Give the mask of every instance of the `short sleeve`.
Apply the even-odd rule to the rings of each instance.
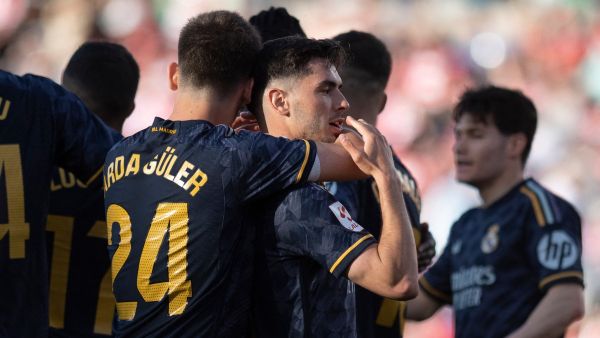
[[[241,183],[242,187],[241,196],[244,201],[267,196],[295,184],[303,183],[307,180],[315,160],[317,151],[315,142],[304,140],[289,140],[285,138],[277,138],[261,133],[255,133],[243,132],[243,137],[248,137],[250,142],[244,142],[247,148],[238,150],[249,152],[248,156],[243,157],[245,162],[241,166],[242,172]]]
[[[376,242],[375,238],[352,219],[346,208],[324,189],[308,185],[289,194],[275,213],[275,227],[279,244],[282,249],[293,252],[298,255],[309,257],[315,261],[336,277],[342,276],[354,260],[368,247]]]
[[[424,274],[419,281],[420,289],[433,298],[442,303],[447,304],[452,304],[451,271],[451,252],[453,245],[459,245],[461,244],[456,244],[451,241],[451,235],[444,250],[438,259]]]
[[[581,258],[582,251],[581,228],[580,219],[575,210],[568,208],[562,208],[561,212],[556,211],[551,215],[545,215],[547,221],[555,222],[531,222],[528,229],[527,244],[528,259],[535,270],[538,281],[538,288],[546,293],[552,286],[562,283],[575,283],[583,286],[583,274]]]
[[[32,94],[37,105],[34,109],[51,111],[54,128],[54,137],[56,141],[55,154],[56,164],[74,173],[84,184],[90,184],[100,176],[105,156],[115,142],[119,139],[120,135],[103,123],[98,117],[88,110],[80,99],[49,79],[36,77],[36,85],[32,87]]]

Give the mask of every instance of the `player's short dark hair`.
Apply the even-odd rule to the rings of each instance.
[[[131,113],[140,77],[140,73],[138,65],[133,57],[126,48],[118,44],[107,42],[86,42],[77,49],[69,61],[63,73],[62,83],[64,87],[76,94],[86,105],[91,111],[98,115],[105,121],[110,124],[114,121],[122,121]]]
[[[261,40],[255,29],[245,20],[239,14],[227,11],[214,11],[201,14],[189,20],[180,33],[178,45],[178,58],[181,80],[197,88],[210,87],[223,94],[237,85],[241,81],[250,78],[252,69],[261,46]]]
[[[278,38],[290,36],[295,36],[306,37],[306,35],[300,24],[298,19],[288,13],[286,9],[282,7],[271,7],[267,10],[264,10],[249,18],[249,21],[258,31],[264,42]]]
[[[391,71],[392,59],[390,53],[384,43],[372,34],[365,32],[352,30],[338,35],[332,39],[339,42],[348,55],[348,59],[344,66],[340,71],[343,75],[342,77],[344,81],[354,81],[366,85],[375,85],[379,90],[383,91],[387,85]]]
[[[253,72],[254,84],[251,103],[249,109],[261,119],[262,112],[262,96],[267,85],[272,80],[285,78],[302,77],[310,74],[311,70],[309,64],[312,60],[320,58],[325,60],[336,68],[343,64],[345,57],[345,52],[337,42],[327,39],[318,40],[294,36],[272,40],[265,43],[260,53]]]
[[[526,147],[522,155],[522,161],[525,163],[530,152],[537,124],[537,112],[535,106],[531,100],[520,91],[494,86],[486,86],[467,90],[463,93],[454,109],[453,116],[454,121],[458,122],[463,115],[467,114],[482,122],[486,122],[489,118],[503,135],[510,135],[518,133],[523,133],[527,139]]]

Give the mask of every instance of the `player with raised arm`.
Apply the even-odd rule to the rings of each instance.
[[[33,75],[19,76],[0,70],[0,318],[0,337],[46,337],[48,333],[48,274],[45,229],[51,178],[54,166],[59,165],[74,173],[87,185],[97,185],[101,176],[103,160],[107,152],[116,140],[108,127],[98,118],[88,111],[80,99],[49,79]]]
[[[368,32],[349,31],[334,37],[348,54],[348,60],[340,70],[340,75],[344,83],[342,91],[351,104],[348,114],[357,119],[362,119],[375,126],[379,113],[384,109],[387,99],[385,89],[391,72],[392,58],[384,43]],[[359,286],[356,290],[356,306],[359,337],[401,337],[404,325],[405,309],[405,302],[384,298]],[[347,209],[354,219],[377,238],[380,236],[382,223],[379,201],[378,186],[373,178],[364,180],[345,182],[329,182],[325,185],[330,191]],[[426,225],[420,223],[421,200],[417,182],[407,168],[393,152],[395,170],[401,180],[404,200],[412,225],[418,252],[419,272],[423,271],[431,262],[435,254],[435,243]]]
[[[416,295],[417,266],[415,245],[406,209],[403,201],[400,180],[395,171],[390,148],[385,139],[375,128],[363,122],[350,119],[349,123],[365,136],[365,148],[379,149],[381,156],[363,160],[360,151],[352,146],[345,134],[339,137],[364,171],[369,173],[381,185],[380,195],[383,225],[379,242],[351,218],[344,206],[321,186],[311,183],[289,189],[270,198],[260,201],[250,210],[248,220],[257,223],[257,250],[254,311],[256,337],[310,336],[315,337],[350,337],[356,335],[356,327],[353,282],[386,297],[405,300]],[[250,110],[257,115],[261,130],[275,136],[298,137],[333,143],[342,132],[342,124],[348,108],[348,103],[340,91],[342,83],[336,69],[344,55],[343,49],[332,40],[314,40],[298,37],[288,37],[269,41],[263,46],[254,75],[255,85]]]
[[[583,315],[583,278],[581,262],[581,222],[578,214],[571,204],[549,191],[532,178],[524,178],[524,166],[530,151],[537,124],[537,112],[531,100],[518,91],[492,86],[466,90],[454,110],[455,132],[454,154],[457,180],[477,188],[483,202],[481,206],[467,211],[452,226],[446,247],[437,262],[428,270],[420,281],[421,291],[418,297],[408,303],[407,314],[409,319],[422,320],[429,317],[445,304],[451,305],[454,311],[456,337],[562,337],[568,325]]]
[[[348,60],[339,71],[344,83],[343,93],[351,104],[348,113],[357,119],[361,118],[375,126],[378,114],[385,108],[386,99],[385,88],[391,72],[391,56],[383,43],[371,34],[363,32],[351,31],[337,36],[333,39],[340,42],[348,55]],[[356,290],[356,299],[357,322],[360,337],[398,337],[402,335],[404,321],[405,303],[381,297],[359,286]],[[368,231],[378,237],[381,230],[381,218],[377,188],[373,178],[361,181],[343,182],[326,182],[327,187],[355,218],[360,224],[364,224]],[[394,153],[393,155],[396,169],[402,180],[404,200],[408,211],[418,247],[419,271],[423,271],[431,262],[435,254],[435,243],[425,224],[420,224],[420,197],[417,184],[412,175]],[[306,36],[297,19],[289,14],[285,8],[275,8],[271,7],[250,18],[250,22],[256,27],[265,41],[286,36]],[[251,130],[258,130],[253,116],[244,112],[237,122],[239,126]]]
[[[259,36],[253,28],[237,14],[225,11],[203,13],[191,19],[181,31],[178,46],[178,62],[169,66],[170,87],[177,92],[170,120],[156,118],[152,126],[122,140],[108,153],[104,173],[104,183],[109,249],[112,265],[113,289],[117,304],[118,317],[113,326],[115,336],[213,336],[236,337],[245,335],[250,301],[249,268],[242,259],[252,253],[250,237],[245,236],[251,229],[242,225],[243,213],[249,202],[306,181],[337,177],[355,179],[363,175],[342,146],[303,140],[292,140],[243,131],[238,133],[228,127],[241,107],[249,101],[253,81],[250,76],[261,45]],[[378,156],[367,147],[363,150],[370,156]]]
[[[50,271],[50,297],[49,302],[50,336],[93,337],[103,335],[110,335],[115,306],[114,297],[111,290],[110,263],[106,250],[107,245],[103,190],[101,186],[88,188],[70,172],[62,168],[55,168],[51,185],[50,205],[47,225]],[[75,51],[64,70],[62,80],[63,86],[77,95],[98,116],[116,132],[120,132],[124,121],[134,109],[134,100],[139,80],[139,67],[131,54],[122,45],[106,42],[86,42]]]

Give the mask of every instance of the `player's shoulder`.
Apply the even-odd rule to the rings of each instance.
[[[60,99],[77,100],[77,97],[73,94],[69,92],[51,79],[42,76],[31,74],[26,74],[21,76],[4,71],[0,71],[0,87],[5,95],[9,95],[20,96],[27,95],[27,97],[39,98],[44,97],[48,99]]]
[[[479,219],[479,214],[481,211],[481,209],[477,207],[474,207],[469,209],[462,214],[460,216],[453,224],[451,228],[451,232],[456,232],[461,233],[462,228],[466,227],[467,226],[475,220]]]
[[[305,202],[305,204],[310,204],[317,205],[325,201],[334,199],[333,195],[323,186],[317,183],[307,182],[294,187],[288,189],[284,191],[285,199],[290,200],[301,200]]]
[[[308,182],[284,190],[281,192],[272,196],[269,200],[274,206],[279,214],[284,213],[290,213],[297,215],[310,215],[322,214],[328,206],[337,200],[322,186],[316,183]]]
[[[542,226],[550,224],[560,224],[566,222],[580,222],[580,217],[574,206],[566,200],[550,191],[534,179],[529,178],[522,183],[518,188],[519,193],[514,199],[514,204],[525,206],[529,212],[533,214],[537,225]]]

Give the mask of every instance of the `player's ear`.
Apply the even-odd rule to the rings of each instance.
[[[289,101],[288,103],[289,98],[286,91],[282,89],[271,87],[273,88],[267,88],[267,102],[271,107],[271,109],[275,111],[281,115],[289,116]]]
[[[245,105],[249,104],[251,100],[251,96],[254,82],[254,78],[250,78],[244,85],[242,96],[242,104]]]
[[[509,136],[508,143],[508,149],[507,147],[509,157],[517,159],[521,159],[522,154],[525,150],[527,143],[527,139],[524,133],[517,133]]]
[[[171,90],[175,91],[178,89],[179,85],[179,68],[177,62],[173,62],[169,65],[168,70],[169,82],[169,86]]]

